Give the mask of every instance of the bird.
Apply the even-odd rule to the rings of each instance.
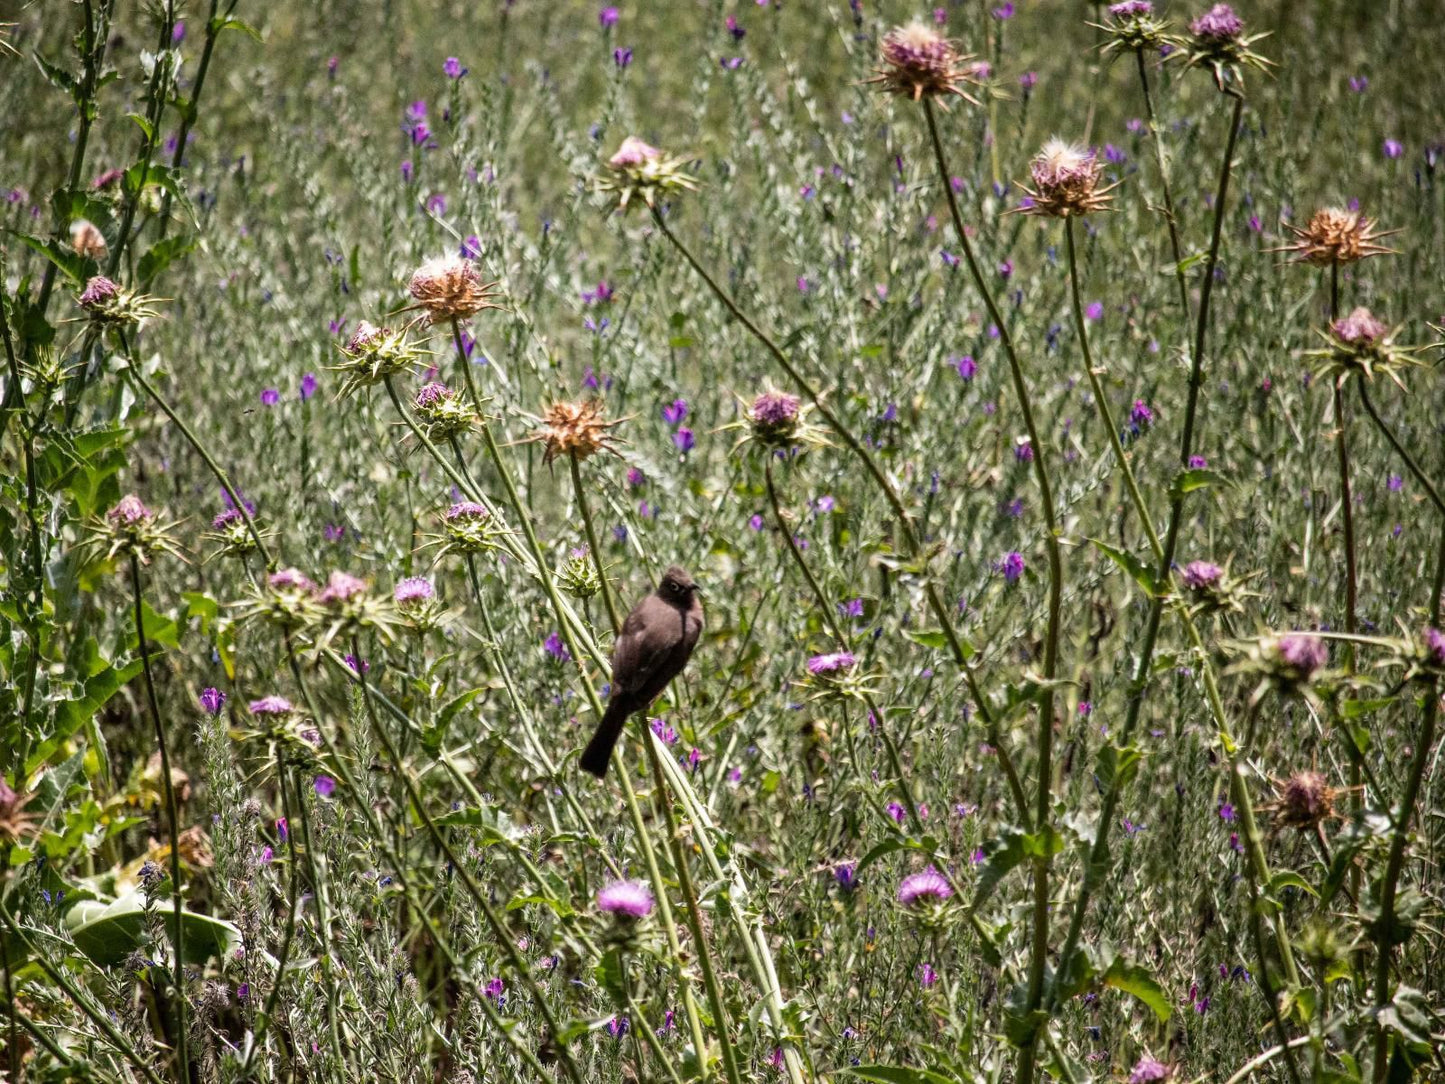
[[[627,616],[615,641],[611,661],[611,683],[609,703],[590,741],[579,760],[580,767],[600,779],[605,776],[612,751],[629,716],[648,708],[686,664],[702,632],[704,621],[698,586],[684,569],[673,565],[665,571],[654,593],[643,598]]]

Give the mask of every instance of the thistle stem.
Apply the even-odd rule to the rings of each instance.
[[[174,927],[171,935],[174,957],[172,972],[172,985],[176,1002],[176,1055],[179,1080],[189,1080],[190,1066],[188,1051],[188,999],[185,978],[184,931],[182,916],[181,869],[179,845],[179,816],[164,725],[155,691],[145,630],[139,555],[133,549],[129,556],[134,619],[148,705],[152,716],[159,755],[162,788],[167,814],[170,850],[169,860]]]
[[[1390,981],[1392,946],[1399,881],[1403,870],[1410,825],[1429,762],[1429,755],[1434,744],[1441,703],[1439,678],[1432,678],[1427,685],[1421,730],[1414,744],[1414,752],[1409,766],[1406,786],[1397,810],[1392,816],[1392,835],[1387,862],[1380,888],[1379,916],[1375,925],[1380,932],[1375,974],[1375,1027],[1373,1084],[1384,1084],[1389,1070],[1389,1035],[1383,1015],[1390,1001]],[[1440,623],[1442,593],[1445,589],[1445,523],[1442,528],[1430,603],[1430,625],[1437,628]]]
[[[598,544],[592,515],[581,480],[579,460],[576,456],[569,454],[568,458],[574,489],[583,521],[586,535],[593,560],[600,582],[604,603],[614,635],[620,632],[622,624],[619,608],[609,583]]]
[[[1445,504],[1436,488],[1415,459],[1397,438],[1378,413],[1369,395],[1367,381],[1362,378],[1358,382],[1361,403],[1379,430],[1402,459],[1413,476],[1425,490],[1438,511],[1445,513]]]
[[[1342,524],[1346,560],[1345,575],[1345,608],[1344,621],[1346,633],[1351,634],[1357,632],[1357,561],[1348,436],[1348,422],[1343,391],[1339,381],[1333,381],[1332,386],[1333,418],[1335,427],[1335,443],[1340,481]],[[1332,262],[1330,278],[1330,322],[1334,322],[1338,317],[1339,279],[1339,265]],[[1347,643],[1345,651],[1345,672],[1352,675],[1356,670],[1357,655],[1354,643]]]
[[[1046,526],[1045,539],[1049,566],[1048,621],[1045,636],[1043,669],[1044,685],[1039,697],[1037,798],[1033,826],[1035,833],[1047,831],[1052,800],[1054,682],[1058,664],[1063,572],[1059,531],[1046,461],[1048,453],[1035,423],[1028,384],[1007,324],[983,276],[962,219],[953,189],[931,99],[924,97],[923,106],[936,164],[954,228],[975,286],[983,300],[1007,358],[1019,407],[1034,455],[1032,463]],[[1043,998],[1050,921],[1048,884],[1052,858],[1046,854],[1033,860],[1033,904],[1031,948],[1025,1011],[1029,1015],[1037,1010]],[[1038,1038],[1037,1027],[1021,1046],[1016,1077],[1020,1084],[1033,1084]]]

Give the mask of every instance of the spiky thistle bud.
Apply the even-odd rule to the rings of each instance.
[[[157,299],[133,293],[105,276],[97,275],[90,278],[76,301],[97,324],[119,325],[137,323],[146,318],[160,315],[149,304]]]
[[[409,327],[394,332],[390,327],[379,327],[363,319],[349,340],[338,348],[343,359],[341,363],[328,369],[342,374],[343,380],[337,395],[347,397],[362,389],[384,382],[390,377],[409,372],[428,352],[409,338]]]
[[[482,310],[499,307],[490,301],[497,283],[485,283],[475,264],[465,257],[448,256],[428,261],[415,271],[409,283],[409,291],[418,308],[424,309],[429,321],[434,324],[471,317]]]
[[[1395,251],[1378,244],[1378,240],[1399,231],[1375,232],[1376,221],[1365,216],[1361,212],[1332,207],[1318,209],[1303,228],[1289,224],[1285,226],[1298,238],[1294,244],[1270,251],[1294,252],[1294,260],[1320,267],[1340,267],[1373,256]]]
[[[1311,769],[1296,773],[1277,785],[1277,799],[1265,808],[1272,812],[1277,825],[1301,831],[1311,831],[1333,814],[1334,802],[1338,792],[1329,786],[1324,775]]]
[[[1321,359],[1320,374],[1334,380],[1337,385],[1342,385],[1353,374],[1358,373],[1370,380],[1379,371],[1389,376],[1403,391],[1405,387],[1400,375],[1403,370],[1420,362],[1414,349],[1395,344],[1389,327],[1374,316],[1368,308],[1361,306],[1333,322],[1321,336],[1326,346],[1322,349],[1309,352],[1309,356]]]
[[[882,65],[867,82],[878,86],[886,92],[907,97],[914,101],[929,97],[945,108],[947,95],[956,95],[976,105],[978,101],[963,88],[966,84],[978,82],[977,77],[965,65],[972,58],[961,53],[953,42],[944,36],[934,27],[917,20],[905,26],[895,27],[886,34],[880,46]]]
[[[473,427],[478,420],[477,415],[463,395],[439,382],[429,382],[419,389],[413,401],[413,411],[419,423],[426,431],[430,440],[446,440]]]
[[[475,554],[496,548],[502,531],[488,507],[478,502],[462,501],[451,505],[441,517],[442,534],[434,537],[430,544],[439,545],[437,559],[452,551],[468,554]]]
[[[580,402],[559,401],[548,407],[542,419],[542,425],[528,440],[544,443],[544,464],[549,465],[558,457],[565,456],[581,461],[599,452],[618,454],[612,445],[618,438],[609,431],[626,419],[607,420],[603,417],[604,405],[601,399],[595,398]]]
[[[588,546],[571,550],[569,558],[560,571],[558,581],[564,592],[571,596],[585,601],[599,593],[602,586],[595,562],[591,558]]]
[[[617,197],[619,210],[626,211],[636,196],[649,208],[655,208],[660,198],[671,193],[697,190],[697,179],[684,171],[689,157],[671,156],[635,136],[627,136],[613,155],[604,162],[605,170],[594,179],[595,191]]]
[[[1064,217],[1084,215],[1106,209],[1110,198],[1106,195],[1115,185],[1098,188],[1102,165],[1093,151],[1054,137],[1050,140],[1034,158],[1030,166],[1033,189],[1023,186],[1029,201],[1016,209],[1023,213],[1040,216]]]
[[[1186,67],[1201,66],[1209,68],[1220,91],[1224,91],[1229,78],[1243,87],[1243,68],[1247,66],[1265,72],[1272,62],[1250,50],[1250,46],[1269,34],[1245,35],[1243,21],[1227,3],[1216,3],[1213,7],[1190,22],[1189,27],[1191,36],[1185,43],[1185,48],[1169,55],[1185,57]]]
[[[1126,53],[1153,52],[1166,45],[1176,47],[1182,44],[1182,39],[1167,33],[1168,23],[1156,16],[1149,0],[1125,0],[1108,6],[1109,21],[1091,25],[1108,35],[1100,50],[1112,59]]]
[[[112,507],[89,524],[89,534],[82,544],[85,549],[101,555],[102,560],[109,561],[119,555],[135,555],[142,564],[148,564],[151,556],[161,551],[179,557],[180,553],[170,535],[174,523],[164,522],[133,493],[124,496]]]

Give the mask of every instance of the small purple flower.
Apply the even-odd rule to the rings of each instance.
[[[447,207],[447,200],[445,194],[437,192],[430,195],[426,201],[425,206],[426,210],[430,213],[439,216],[445,214]]]
[[[202,709],[213,717],[219,715],[227,699],[227,694],[213,687],[206,687],[200,695],[199,702]]]
[[[855,656],[847,651],[810,657],[806,665],[810,674],[817,675],[831,673],[854,666],[856,662]]]
[[[1207,458],[1201,455],[1190,455],[1188,462],[1188,469],[1204,469],[1208,467],[1208,462]]]
[[[613,57],[615,65],[620,69],[625,69],[631,64],[633,57],[633,52],[631,48],[618,47],[613,50]]]
[[[1362,76],[1355,76],[1348,79],[1348,84],[1351,91],[1358,94],[1363,92],[1368,88],[1369,82],[1368,77]]]
[[[856,618],[861,618],[864,613],[864,606],[862,598],[858,597],[842,603],[838,604],[841,612],[844,616]]]
[[[178,45],[184,41],[186,34],[186,26],[184,20],[177,20],[173,27],[172,34],[172,45]]]
[[[1090,701],[1086,700],[1081,700],[1077,706],[1077,712],[1081,718],[1086,718],[1090,716],[1092,712],[1092,705]]]
[[[1031,463],[1034,459],[1034,450],[1032,445],[1029,441],[1025,440],[1016,444],[1014,450],[1015,458],[1018,463]]]
[[[1223,45],[1236,41],[1243,29],[1243,22],[1227,3],[1217,3],[1207,12],[1190,22],[1190,32],[1205,45]]]
[[[1038,74],[1034,71],[1026,71],[1019,76],[1019,84],[1022,90],[1026,92],[1030,91],[1037,85],[1038,79]]]
[[[1025,562],[1023,556],[1017,551],[1010,551],[1002,560],[999,566],[1005,577],[1006,583],[1015,584],[1021,577],[1025,568]]]
[[[571,655],[559,634],[554,631],[548,635],[544,642],[544,649],[555,659],[561,662],[571,661]]]
[[[279,390],[274,388],[265,388],[260,395],[260,402],[264,405],[269,407],[277,405],[281,401],[281,396]]]
[[[729,15],[725,18],[725,28],[735,41],[740,41],[746,35],[746,30],[741,27],[735,16]]]
[[[1218,808],[1218,815],[1221,820],[1227,822],[1233,822],[1236,818],[1236,811],[1232,803],[1225,801],[1221,801]]]
[[[299,391],[300,397],[302,401],[308,401],[316,392],[318,385],[318,379],[315,373],[307,372],[303,376],[300,382]]]
[[[688,415],[688,405],[685,399],[679,398],[662,408],[662,418],[669,424],[675,426],[679,425]]]
[[[276,818],[275,825],[279,840],[284,843],[288,841],[289,837],[289,827],[287,817]]]
[[[896,823],[901,824],[906,820],[906,811],[902,805],[897,801],[889,802],[886,808],[888,814]]]
[[[963,355],[953,360],[953,364],[962,380],[969,381],[974,377],[977,371],[977,363],[971,355]]]
[[[900,884],[897,895],[899,902],[906,906],[945,900],[953,896],[953,891],[946,878],[932,866],[924,870],[904,878]]]
[[[764,529],[765,523],[762,516],[756,513],[749,518],[749,528],[756,532],[760,532]]]
[[[469,69],[463,66],[457,57],[449,57],[444,60],[443,68],[444,74],[451,79],[460,79],[468,74]]]
[[[1150,428],[1154,422],[1154,413],[1143,399],[1135,399],[1130,414],[1130,423],[1136,433]]]
[[[639,881],[616,881],[605,886],[597,893],[596,902],[599,910],[624,918],[641,919],[650,914],[654,906],[654,898],[647,885]]]
[[[616,25],[619,19],[620,15],[618,8],[614,6],[608,6],[600,9],[598,16],[598,21],[601,28],[606,29]]]
[[[412,161],[408,159],[400,162],[400,171],[404,182],[410,183],[413,177],[414,170],[414,166]]]
[[[1110,143],[1106,143],[1104,149],[1104,155],[1107,161],[1113,164],[1122,164],[1127,161],[1127,154],[1121,149]]]
[[[695,440],[693,432],[690,428],[685,427],[681,427],[673,434],[673,442],[680,452],[685,455],[695,447]]]
[[[1427,628],[1424,635],[1425,644],[1429,658],[1433,665],[1440,667],[1445,667],[1445,634],[1434,628]]]
[[[931,963],[925,962],[919,967],[919,984],[924,989],[928,989],[935,985],[938,980],[938,976]]]
[[[1129,1084],[1152,1084],[1159,1081],[1167,1081],[1171,1075],[1170,1067],[1145,1054],[1136,1064],[1129,1077]]]
[[[1403,155],[1404,147],[1400,142],[1393,139],[1386,139],[1383,144],[1383,152],[1387,158],[1393,160],[1398,159]]]
[[[248,1000],[250,991],[249,984],[242,982],[236,989],[236,997],[239,1002],[244,1002]]]
[[[620,1039],[630,1030],[630,1020],[625,1016],[614,1016],[608,1021],[607,1029],[612,1038],[616,1039]]]
[[[351,653],[347,653],[343,658],[348,668],[359,675],[367,673],[371,670],[369,662],[363,659],[358,661],[355,655]]]
[[[274,716],[288,715],[294,711],[292,704],[284,697],[273,695],[249,702],[248,711],[253,715],[265,716],[269,715]]]
[[[314,788],[315,792],[319,797],[326,798],[330,798],[335,791],[336,783],[332,777],[323,774],[316,777],[314,781]]]
[[[500,1002],[504,994],[505,988],[505,983],[501,977],[493,977],[486,985],[483,992],[487,998],[496,1000]]]
[[[1086,307],[1085,314],[1086,318],[1093,321],[1098,321],[1104,316],[1104,306],[1102,302],[1098,301],[1093,301]]]
[[[839,887],[846,892],[851,892],[856,886],[856,866],[852,863],[842,863],[834,869],[834,878]]]
[[[1000,7],[993,9],[992,15],[999,21],[1005,21],[1013,17],[1015,13],[1015,5],[1011,2],[1006,2]]]
[[[1149,0],[1124,0],[1122,2],[1111,5],[1109,9],[1110,16],[1121,19],[1139,16],[1148,16],[1152,14],[1153,8]]]
[[[833,512],[836,506],[836,501],[834,497],[830,495],[823,495],[816,499],[816,508],[819,513],[826,514]]]

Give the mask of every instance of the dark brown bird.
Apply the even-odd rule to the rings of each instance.
[[[624,622],[613,649],[610,700],[592,738],[579,760],[582,768],[600,779],[605,775],[613,749],[629,716],[646,709],[685,666],[703,629],[703,609],[697,594],[699,589],[686,571],[674,565],[666,570],[656,590],[636,605]]]

